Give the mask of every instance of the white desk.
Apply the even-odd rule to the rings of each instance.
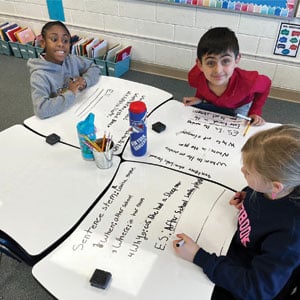
[[[0,204],[0,228],[6,232],[31,254],[37,254],[59,238],[73,226],[108,184],[115,173],[115,178],[107,191],[72,234],[60,245],[33,267],[33,275],[49,292],[59,299],[79,299],[140,300],[200,297],[205,300],[210,298],[213,285],[198,267],[175,256],[171,244],[176,232],[186,232],[208,251],[225,254],[236,227],[236,210],[227,204],[233,193],[230,189],[240,189],[246,184],[240,173],[240,149],[248,137],[257,131],[278,125],[269,123],[262,127],[252,127],[247,137],[243,137],[244,121],[183,106],[181,102],[170,100],[155,110],[148,118],[148,153],[142,158],[132,157],[128,146],[123,153],[123,159],[135,161],[122,163],[116,174],[116,168],[120,161],[116,159],[112,169],[99,171],[93,162],[86,162],[81,157],[80,150],[61,144],[50,146],[40,137],[19,126],[0,133],[1,145],[10,145],[3,149],[4,180],[3,187],[5,198]],[[27,126],[42,134],[47,135],[54,132],[61,136],[63,141],[78,146],[76,123],[90,111],[95,113],[98,132],[109,129],[118,145],[117,152],[121,153],[129,136],[127,107],[130,101],[124,100],[124,91],[131,91],[130,82],[124,82],[118,88],[118,97],[109,98],[115,93],[104,95],[111,87],[100,89],[101,99],[93,109],[89,105],[94,102],[88,96],[65,113],[47,120],[39,120],[34,117],[24,121]],[[90,286],[89,279],[96,268],[111,271],[113,278],[108,290],[101,290]],[[167,124],[167,130],[159,134],[153,132],[150,127],[156,120]],[[145,92],[149,112],[163,102],[150,99],[150,93]],[[103,79],[102,84],[111,82],[115,78]],[[22,156],[18,155],[22,144]],[[12,169],[11,160],[16,161]],[[135,91],[138,85],[132,84]],[[145,91],[152,88],[144,86]],[[15,186],[24,188],[16,190]],[[209,179],[203,181],[199,177]]]
[[[146,103],[148,114],[155,108],[164,102],[172,98],[171,94],[160,89],[151,86],[113,77],[101,76],[100,81],[94,86],[84,91],[78,96],[75,104],[70,109],[63,113],[45,120],[41,120],[35,116],[25,120],[24,124],[33,130],[45,136],[54,133],[58,134],[63,142],[79,147],[79,143],[76,128],[76,124],[80,121],[85,119],[89,112],[95,113],[95,123],[97,130],[97,134],[100,138],[105,131],[112,134],[115,145],[114,150],[116,154],[121,153],[129,136],[129,131],[128,108],[131,101],[142,100]]]
[[[114,163],[112,168],[107,170],[99,170],[93,161],[83,161],[79,149],[59,143],[52,146],[46,143],[44,138],[32,132],[21,125],[16,125],[0,132],[0,141],[1,145],[0,154],[1,177],[0,184],[1,195],[0,202],[0,229],[7,234],[22,247],[31,256],[40,254],[60,238],[76,224],[113,178],[120,161],[119,157],[114,157]]]
[[[200,268],[176,256],[172,247],[172,242],[176,233],[183,232],[187,233],[206,249],[221,254],[226,252],[236,227],[237,210],[228,204],[229,199],[233,196],[233,192],[215,184],[200,180],[195,177],[157,166],[131,162],[123,162],[112,184],[106,193],[75,231],[65,241],[33,267],[33,275],[49,292],[59,299],[64,300],[88,299],[133,300],[199,299],[204,300],[210,299],[213,285],[207,278]],[[89,279],[96,268],[112,272],[112,281],[107,289],[103,290],[90,286]]]
[[[129,142],[124,150],[123,157],[126,160],[140,161],[159,165],[204,178],[224,185],[232,189],[239,190],[246,186],[247,184],[240,170],[241,166],[241,148],[250,136],[259,131],[279,125],[274,123],[267,123],[263,126],[251,126],[246,136],[242,136],[246,125],[244,120],[217,113],[210,112],[191,107],[186,107],[180,102],[175,100],[171,100],[166,103],[154,111],[147,120],[148,126],[148,150],[145,156],[139,157],[135,157],[131,154]],[[152,124],[158,121],[163,122],[166,126],[166,130],[160,133],[154,132],[151,128]]]

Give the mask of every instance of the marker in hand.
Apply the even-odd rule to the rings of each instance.
[[[253,121],[252,118],[238,113],[238,114],[235,115],[238,117],[244,119],[250,122]]]
[[[185,243],[184,240],[180,240],[180,241],[176,243],[176,247],[180,247]]]

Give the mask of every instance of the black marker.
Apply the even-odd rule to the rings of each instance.
[[[184,245],[185,241],[184,243],[184,240],[180,240],[180,241],[176,243],[176,247],[182,247],[180,246]]]

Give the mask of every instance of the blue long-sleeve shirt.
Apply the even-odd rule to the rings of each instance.
[[[236,299],[249,300],[259,300],[272,299],[280,292],[291,276],[293,270],[300,266],[300,198],[299,188],[292,194],[281,199],[272,200],[265,198],[263,194],[255,192],[251,188],[246,188],[247,195],[239,214],[238,227],[226,256],[217,256],[214,254],[210,254],[201,248],[196,254],[194,258],[194,263],[200,266],[210,279],[217,285],[229,291]],[[294,199],[295,195],[298,201]]]

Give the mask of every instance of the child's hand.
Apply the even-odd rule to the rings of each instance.
[[[77,94],[78,91],[81,91],[86,88],[86,84],[87,86],[85,79],[82,77],[78,77],[71,80],[70,80],[68,88],[70,90],[75,94]]]
[[[185,106],[189,106],[201,103],[201,100],[199,98],[195,97],[184,97],[183,100],[183,102]]]
[[[78,82],[75,81],[77,80],[70,80],[68,87],[69,91],[70,90],[76,95],[79,90],[79,86]]]
[[[77,83],[78,81],[79,86],[79,90],[81,91],[87,87],[87,85],[86,81],[83,77],[79,77],[77,78],[76,79]]]
[[[175,235],[179,238],[179,239],[173,241],[173,247],[177,255],[186,260],[192,262],[196,254],[200,248],[192,239],[185,234],[183,233]],[[183,239],[184,243],[180,246],[178,247],[176,244]]]
[[[248,116],[251,117],[253,121],[252,120],[251,124],[254,125],[258,126],[263,125],[265,124],[265,120],[261,117],[257,115],[252,115]]]
[[[234,205],[237,209],[241,209],[241,207],[246,196],[246,192],[236,192],[236,194],[234,196],[229,202],[230,205]]]

